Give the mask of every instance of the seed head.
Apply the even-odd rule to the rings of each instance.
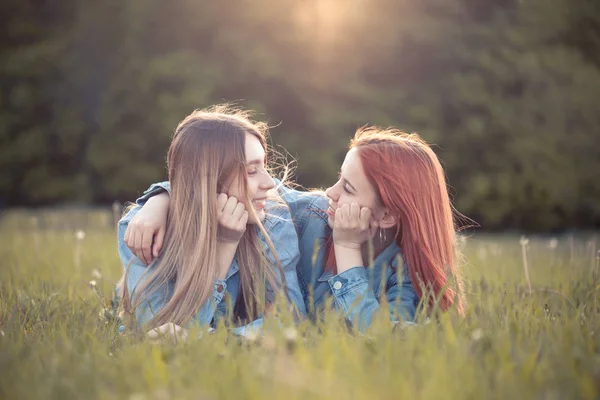
[[[520,241],[520,245],[524,247],[528,245],[529,241],[529,240],[526,236],[522,235]]]

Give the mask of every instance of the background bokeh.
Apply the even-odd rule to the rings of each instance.
[[[456,207],[488,230],[551,231],[600,228],[600,2],[585,0],[171,0],[65,0],[61,1],[5,0],[0,3],[0,207],[76,204],[103,204],[134,199],[149,183],[166,178],[165,156],[175,124],[194,109],[227,100],[255,110],[272,125],[272,143],[282,146],[298,161],[297,181],[306,187],[325,186],[334,182],[348,142],[357,127],[369,123],[418,132],[431,143],[444,162]]]

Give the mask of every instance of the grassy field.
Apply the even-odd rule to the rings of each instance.
[[[266,337],[242,341],[223,330],[186,343],[151,344],[129,333],[119,333],[114,320],[104,312],[121,269],[116,250],[116,240],[110,213],[77,211],[69,214],[58,212],[32,216],[26,212],[5,213],[0,223],[0,399],[54,398],[59,399],[123,398],[128,399],[304,399],[308,398],[357,399],[596,399],[600,397],[600,316],[599,311],[600,283],[596,253],[600,240],[592,234],[522,239],[517,236],[475,235],[464,240],[464,272],[468,287],[469,312],[463,320],[449,313],[425,325],[393,330],[383,322],[378,322],[366,336],[351,334],[333,317],[316,327],[307,323],[296,328],[272,329]],[[531,291],[524,270],[523,248],[526,253]]]

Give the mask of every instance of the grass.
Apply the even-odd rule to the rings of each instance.
[[[75,220],[70,213],[38,214],[34,220],[28,212],[5,213],[0,225],[0,399],[56,398],[195,399],[327,398],[344,399],[472,399],[492,398],[527,399],[595,399],[600,396],[599,279],[596,255],[597,242],[593,234],[556,238],[530,238],[526,245],[528,268],[532,289],[527,288],[520,237],[477,235],[464,240],[464,272],[468,287],[469,311],[462,320],[451,312],[428,324],[393,330],[381,320],[364,336],[349,333],[333,314],[317,327],[307,323],[292,329],[272,327],[267,336],[254,340],[240,340],[220,328],[217,333],[183,343],[152,344],[126,332],[119,333],[115,321],[103,311],[121,271],[110,214],[99,211],[88,214],[80,212]],[[85,238],[77,239],[76,230],[84,228]],[[90,281],[95,279],[97,292],[90,287]]]

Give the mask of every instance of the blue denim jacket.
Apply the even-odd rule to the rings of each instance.
[[[332,233],[327,221],[328,200],[325,196],[315,193],[308,193],[280,186],[279,193],[287,203],[296,226],[299,242],[300,257],[297,267],[298,280],[306,308],[313,318],[323,309],[328,299],[332,299],[337,310],[343,313],[348,321],[360,331],[364,331],[370,326],[373,316],[380,309],[379,299],[385,293],[391,321],[413,322],[419,302],[419,298],[412,284],[408,271],[408,266],[403,260],[400,249],[395,242],[390,245],[376,257],[372,267],[357,266],[336,275],[325,271],[325,243]],[[152,186],[167,188],[168,182],[163,182]],[[398,273],[398,265],[402,265],[402,271]]]
[[[299,259],[298,239],[288,208],[280,207],[270,207],[269,212],[263,223],[265,228],[269,233],[283,269],[289,298],[301,315],[305,315],[306,311],[296,272],[296,266]],[[129,269],[127,276],[127,287],[130,294],[135,298],[135,287],[146,277],[152,268],[145,265],[134,255],[124,242],[124,235],[129,223],[149,198],[165,190],[170,191],[169,181],[151,186],[136,202],[137,206],[131,210],[119,221],[118,232],[118,248],[120,257],[125,269]],[[234,258],[225,279],[214,281],[212,296],[201,308],[189,325],[195,324],[214,327],[218,319],[225,317],[228,300],[224,301],[226,295],[231,300],[230,304],[235,304],[239,290],[240,277],[238,263]],[[136,310],[136,317],[140,325],[148,322],[172,294],[173,285],[171,284],[155,293]],[[241,327],[234,329],[234,333],[242,334],[250,327],[254,330],[260,328],[263,319],[258,319],[246,327]],[[259,231],[259,236],[265,245],[267,257],[274,261],[273,254],[267,245],[264,237]]]
[[[298,232],[301,257],[297,267],[298,277],[308,311],[318,311],[323,309],[327,299],[332,298],[335,308],[346,316],[347,321],[360,331],[366,330],[370,325],[375,312],[379,310],[381,296],[385,294],[388,304],[391,320],[410,322],[414,320],[419,298],[412,284],[408,271],[408,265],[402,261],[401,249],[393,242],[375,258],[372,267],[357,266],[338,274],[325,270],[326,241],[333,233],[327,222],[328,199],[324,196],[316,193],[307,193],[283,187],[280,193],[289,206]],[[402,269],[398,272],[398,265],[402,265]]]

